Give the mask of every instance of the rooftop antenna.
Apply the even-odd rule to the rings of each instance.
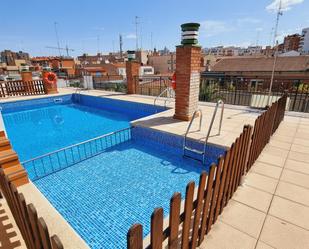
[[[99,55],[100,51],[100,37],[98,34],[97,39],[97,52]]]
[[[55,33],[56,35],[57,45],[60,58],[62,56],[61,53],[60,44],[59,39],[57,25],[59,24],[56,22],[54,22]]]
[[[138,25],[141,23],[139,21],[140,17],[136,16],[135,17],[135,26],[136,40],[136,50],[138,50]]]
[[[122,60],[123,57],[123,43],[122,36],[120,33],[119,37],[119,41],[120,51],[120,56]]]
[[[270,85],[268,97],[268,105],[272,104],[271,103],[271,94],[274,78],[275,71],[278,54],[278,50],[279,46],[277,38],[278,36],[278,29],[280,17],[281,16],[283,15],[282,8],[282,0],[280,0],[280,1],[277,14],[275,27],[274,34],[274,45],[276,41],[276,46],[274,56],[274,60],[272,72]]]
[[[151,31],[151,36],[150,39],[151,37],[150,43],[151,41],[151,52],[153,49],[153,33]]]
[[[260,30],[257,30],[257,34],[256,47],[258,47],[259,43],[260,34]]]
[[[46,46],[46,48],[53,49],[57,49],[58,51],[65,50],[66,52],[67,57],[71,56],[69,55],[69,51],[74,51],[74,49],[69,48],[67,44],[65,47],[66,48],[58,47]]]

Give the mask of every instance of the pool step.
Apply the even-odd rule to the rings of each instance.
[[[204,153],[203,151],[192,148],[185,146],[184,149],[184,157],[187,157],[198,161],[203,162],[203,157]]]
[[[203,153],[205,152],[195,149],[185,146],[184,148],[187,152],[188,151],[201,155],[205,154]]]

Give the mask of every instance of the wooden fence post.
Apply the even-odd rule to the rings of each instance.
[[[127,234],[127,249],[143,249],[143,228],[141,224],[134,224],[129,230]]]

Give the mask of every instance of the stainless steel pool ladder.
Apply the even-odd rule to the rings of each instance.
[[[190,130],[194,120],[197,116],[197,114],[200,114],[199,119],[200,117],[199,123],[199,127],[197,131],[201,131],[202,122],[202,118],[203,118],[201,109],[196,110],[193,115],[191,120],[187,128],[186,132],[184,136],[183,149],[183,156],[186,157],[191,157],[185,152],[189,151],[198,155],[202,156],[202,163],[205,164],[206,155],[205,157],[207,145],[210,134],[213,127],[213,123],[214,123],[219,106],[221,105],[221,113],[219,127],[217,136],[218,135],[220,135],[222,126],[222,123],[224,111],[224,103],[221,99],[217,101],[212,117],[208,131],[204,141],[203,150],[200,150],[192,148],[187,145],[188,135],[190,132]],[[199,159],[193,158],[197,160]]]
[[[165,109],[167,107],[167,103],[171,102],[172,100],[173,98],[174,100],[175,93],[173,89],[169,87],[168,87],[162,91],[154,100],[154,104],[155,108],[157,106],[157,102],[166,92],[167,96],[164,101],[164,105]]]
[[[77,88],[75,92],[76,96],[77,96],[76,101],[78,103],[80,103],[81,96],[81,92],[83,91],[87,91],[89,89],[87,88]]]

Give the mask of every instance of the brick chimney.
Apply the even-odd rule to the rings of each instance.
[[[140,65],[140,63],[135,60],[135,51],[128,51],[128,60],[126,63],[126,69],[127,87],[127,93],[130,94],[135,94],[137,93],[136,84],[136,80],[138,80]]]
[[[25,82],[32,81],[32,72],[28,71],[22,71],[21,74],[22,81]]]
[[[182,40],[181,45],[176,47],[176,90],[175,111],[174,118],[177,119],[187,121],[191,120],[193,113],[197,110],[198,106],[199,95],[200,75],[201,48],[198,44],[198,32],[200,24],[196,23],[188,23],[181,25],[182,31]]]

